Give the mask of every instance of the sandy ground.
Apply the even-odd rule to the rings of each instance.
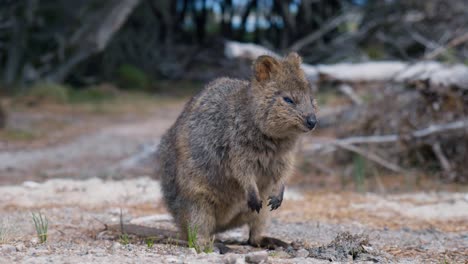
[[[325,248],[339,235],[347,232],[369,237],[363,247],[366,254],[355,261],[394,263],[468,263],[468,193],[434,192],[424,192],[380,195],[371,193],[362,194],[346,192],[313,191],[307,186],[288,186],[283,206],[272,214],[268,234],[298,245],[293,249],[267,251],[240,245],[232,245],[233,252],[227,255],[216,253],[197,253],[193,250],[179,246],[175,243],[147,245],[143,238],[132,237],[128,242],[114,232],[104,230],[107,225],[118,224],[121,218],[126,223],[175,230],[170,218],[162,203],[159,181],[151,177],[154,166],[150,154],[161,135],[173,123],[178,111],[159,110],[147,119],[135,119],[97,127],[56,144],[49,144],[39,147],[0,151],[0,263],[140,263],[148,261],[154,263],[242,263],[246,261],[276,263],[330,263],[325,254],[314,254]],[[30,213],[41,211],[49,220],[48,242],[42,244],[38,242]],[[246,241],[248,231],[244,228],[227,232],[218,236],[222,240]],[[338,247],[334,245],[331,260],[340,260]],[[354,261],[349,254],[342,262]]]

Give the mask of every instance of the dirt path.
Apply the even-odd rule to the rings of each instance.
[[[6,151],[0,153],[0,223],[0,263],[20,262],[25,263],[139,263],[146,262],[179,263],[241,263],[245,260],[267,261],[271,263],[329,263],[328,259],[352,262],[353,256],[343,249],[345,244],[352,241],[333,240],[338,236],[344,239],[346,233],[363,235],[359,247],[362,252],[357,255],[357,260],[403,263],[466,263],[468,259],[468,194],[443,192],[431,193],[414,193],[394,195],[361,194],[344,192],[314,192],[306,186],[289,186],[282,207],[273,213],[268,233],[299,245],[294,249],[260,251],[244,246],[233,246],[234,252],[228,255],[196,253],[191,250],[175,245],[156,244],[149,248],[143,239],[133,238],[127,241],[117,234],[104,230],[105,224],[119,224],[121,209],[124,222],[147,226],[175,229],[162,203],[159,182],[149,177],[154,164],[145,159],[158,139],[177,116],[177,111],[159,111],[147,119],[128,121],[99,128],[65,142],[40,148]],[[48,243],[38,244],[30,213],[40,211],[49,219]],[[244,241],[247,237],[247,229],[238,229],[220,235],[221,239]]]
[[[152,150],[165,130],[170,126],[180,110],[181,104],[176,106],[163,108],[148,117],[122,120],[117,121],[113,124],[102,125],[96,124],[101,120],[92,120],[88,126],[94,128],[83,129],[80,124],[72,125],[68,134],[72,134],[69,139],[61,142],[40,147],[23,147],[19,150],[7,151],[0,152],[0,184],[20,183],[26,180],[42,181],[51,178],[65,178],[84,179],[93,177],[106,178],[121,178],[137,176],[143,173],[151,173],[152,169],[151,164],[141,164],[144,166],[136,166],[135,161],[143,154]],[[74,129],[83,131],[73,134]],[[138,172],[132,171],[139,168]]]

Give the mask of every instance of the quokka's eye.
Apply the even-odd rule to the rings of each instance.
[[[283,97],[283,100],[287,103],[293,105],[294,105],[294,101],[289,97]]]

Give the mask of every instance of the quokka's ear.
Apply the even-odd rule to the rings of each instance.
[[[274,73],[275,74],[279,69],[280,63],[274,58],[270,56],[266,55],[262,55],[257,58],[254,63],[253,66],[254,75],[257,81],[261,82],[264,81],[271,79]]]
[[[290,52],[286,58],[286,61],[295,66],[300,67],[302,63],[302,58],[295,52]]]

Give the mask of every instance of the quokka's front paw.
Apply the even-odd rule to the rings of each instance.
[[[270,211],[278,209],[281,206],[283,198],[282,196],[268,196],[269,202],[267,206],[271,206],[271,207]]]
[[[262,202],[258,197],[258,195],[254,192],[250,192],[248,196],[248,198],[247,202],[248,206],[252,211],[256,211],[258,214],[262,206]]]

